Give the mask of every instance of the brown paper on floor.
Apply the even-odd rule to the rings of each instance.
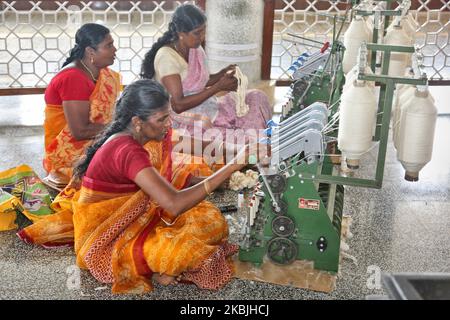
[[[335,289],[337,276],[336,275],[322,270],[318,270],[313,268],[314,263],[312,261],[300,260],[295,260],[292,264],[284,266],[280,266],[273,263],[265,257],[261,266],[257,267],[249,262],[240,262],[236,255],[234,258],[235,274],[235,278],[266,282],[323,292],[330,292]],[[343,241],[347,240],[347,235],[350,234],[349,230],[351,222],[351,218],[347,216],[343,216],[341,231],[341,236]]]

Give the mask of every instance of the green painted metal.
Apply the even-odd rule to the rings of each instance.
[[[335,176],[327,174],[319,170],[318,174],[310,178],[323,183],[336,183],[353,186],[375,188],[381,188],[383,179],[385,159],[386,154],[389,130],[389,125],[393,100],[393,95],[396,84],[426,85],[428,80],[425,76],[418,79],[396,77],[392,77],[385,75],[366,75],[361,72],[358,76],[359,81],[360,80],[372,81],[381,83],[379,101],[383,101],[379,115],[379,124],[382,124],[379,128],[379,147],[374,179],[366,179],[347,177]],[[376,45],[368,44],[375,50],[385,50],[385,52],[395,51],[394,48],[386,45]],[[404,50],[410,50],[410,48]]]
[[[426,76],[417,79],[388,76],[390,52],[414,52],[414,47],[393,46],[369,43],[367,47],[374,55],[378,52],[383,52],[382,75],[357,74],[359,80],[378,82],[380,86],[378,124],[376,138],[379,142],[377,161],[374,179],[367,179],[339,176],[338,171],[327,154],[322,163],[307,163],[298,155],[288,160],[285,168],[279,172],[285,178],[285,188],[275,194],[276,201],[283,210],[276,213],[266,185],[262,187],[263,194],[254,224],[248,232],[239,252],[239,260],[261,265],[267,256],[279,264],[289,264],[296,260],[306,260],[314,262],[314,268],[334,273],[338,272],[342,215],[344,200],[344,185],[374,188],[381,188],[383,179],[393,95],[396,84],[426,85],[427,81]],[[339,41],[334,41],[330,57],[324,68],[308,78],[293,83],[293,97],[294,107],[285,119],[317,101],[327,102],[330,107],[330,119],[339,109],[339,104],[345,77],[343,73],[341,61],[345,49]],[[278,229],[274,229],[272,223],[278,221],[280,216],[291,219],[294,231],[281,237]],[[328,138],[337,136],[337,131],[327,134]],[[326,68],[330,62],[331,68]]]
[[[295,260],[304,260],[313,261],[315,269],[323,270],[333,273],[338,272],[339,260],[341,227],[344,199],[344,186],[327,183],[319,183],[310,177],[315,177],[319,169],[328,175],[332,175],[335,169],[330,159],[327,155],[322,164],[316,163],[308,164],[298,155],[287,162],[287,170],[286,187],[277,202],[281,200],[286,206],[283,216],[288,217],[294,222],[295,231],[292,235],[282,238],[273,232],[272,222],[280,215],[273,210],[273,206],[266,187],[261,188],[265,195],[259,207],[255,223],[247,235],[246,244],[242,245],[239,251],[239,260],[247,262],[251,262],[257,266],[261,265],[265,258],[273,255],[272,247],[273,243],[280,243],[281,247],[274,247],[283,251],[282,244],[289,243],[294,245],[296,249]],[[319,70],[310,79],[306,87],[300,88],[302,83],[294,83],[294,108],[286,117],[286,118],[318,100],[332,105],[330,118],[338,111],[341,92],[345,78],[341,64],[344,48],[340,42],[336,41],[332,47],[332,54],[335,61],[329,59],[326,63],[336,63],[336,69],[329,73],[324,70]],[[280,261],[287,264],[293,262],[288,257],[284,260],[277,256]],[[302,207],[302,201],[314,205]],[[332,132],[330,136],[337,136],[337,132]]]
[[[342,186],[339,190],[333,189],[334,194],[338,193],[340,197],[330,196],[330,187],[319,188],[313,181],[300,178],[298,174],[313,173],[317,170],[317,164],[308,165],[303,162],[290,170],[292,174],[286,181],[286,189],[283,193],[281,198],[287,205],[286,216],[292,219],[295,224],[295,232],[287,238],[294,243],[297,249],[296,260],[306,260],[314,262],[314,268],[334,272],[338,272],[339,260],[340,234],[344,194]],[[266,197],[259,210],[257,219],[250,235],[249,241],[252,245],[246,248],[241,246],[238,259],[259,265],[263,263],[264,256],[268,253],[268,246],[271,240],[280,238],[272,231],[272,222],[279,215],[274,212],[271,201]],[[333,201],[333,211],[330,219],[328,211],[330,201]],[[310,208],[300,208],[302,201],[310,204]],[[267,188],[262,189],[267,195]],[[285,263],[289,260],[287,256]]]

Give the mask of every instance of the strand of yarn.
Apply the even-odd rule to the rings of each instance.
[[[232,96],[234,100],[236,108],[236,113],[237,117],[242,117],[248,114],[249,110],[249,108],[245,101],[246,93],[248,85],[248,80],[247,76],[244,75],[238,66],[236,66],[235,77],[236,77],[238,81],[238,85],[237,90]]]

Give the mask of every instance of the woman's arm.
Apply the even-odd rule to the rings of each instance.
[[[239,150],[243,148],[245,144],[239,144],[227,143],[222,140],[217,139],[211,140],[203,140],[194,138],[190,136],[179,135],[176,140],[172,140],[172,151],[176,152],[205,158],[206,159],[213,160],[214,159],[216,163],[221,163],[234,158]],[[257,150],[262,150],[261,146]],[[257,151],[261,154],[263,152]]]
[[[234,91],[237,87],[237,79],[231,74],[224,73],[213,85],[208,87],[196,94],[184,96],[183,91],[181,78],[179,74],[165,76],[160,80],[171,96],[171,101],[172,109],[177,113],[181,113],[199,105],[209,98],[221,91]]]
[[[242,169],[245,165],[244,161],[235,161],[223,167],[213,175],[209,177],[202,182],[192,187],[178,191],[166,180],[162,177],[155,168],[146,168],[141,170],[136,176],[134,181],[141,189],[153,199],[174,218],[198,204],[207,197],[207,191],[204,184],[206,180],[208,187],[208,191],[211,192],[221,185],[234,171]]]
[[[62,105],[64,110],[65,117],[67,121],[69,129],[73,137],[77,140],[85,140],[94,138],[95,136],[105,128],[104,124],[90,122],[89,116],[90,110],[90,101],[63,101]]]

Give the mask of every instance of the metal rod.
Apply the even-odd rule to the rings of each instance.
[[[293,37],[299,38],[305,40],[321,44],[322,45],[324,45],[324,43],[319,41],[304,37],[290,33],[286,33],[289,35]]]
[[[276,212],[279,212],[280,209],[274,195],[273,194],[269,184],[267,180],[259,163],[257,163],[256,165],[258,169],[258,170],[261,174],[261,176],[269,194],[272,200],[272,205],[275,209]]]

